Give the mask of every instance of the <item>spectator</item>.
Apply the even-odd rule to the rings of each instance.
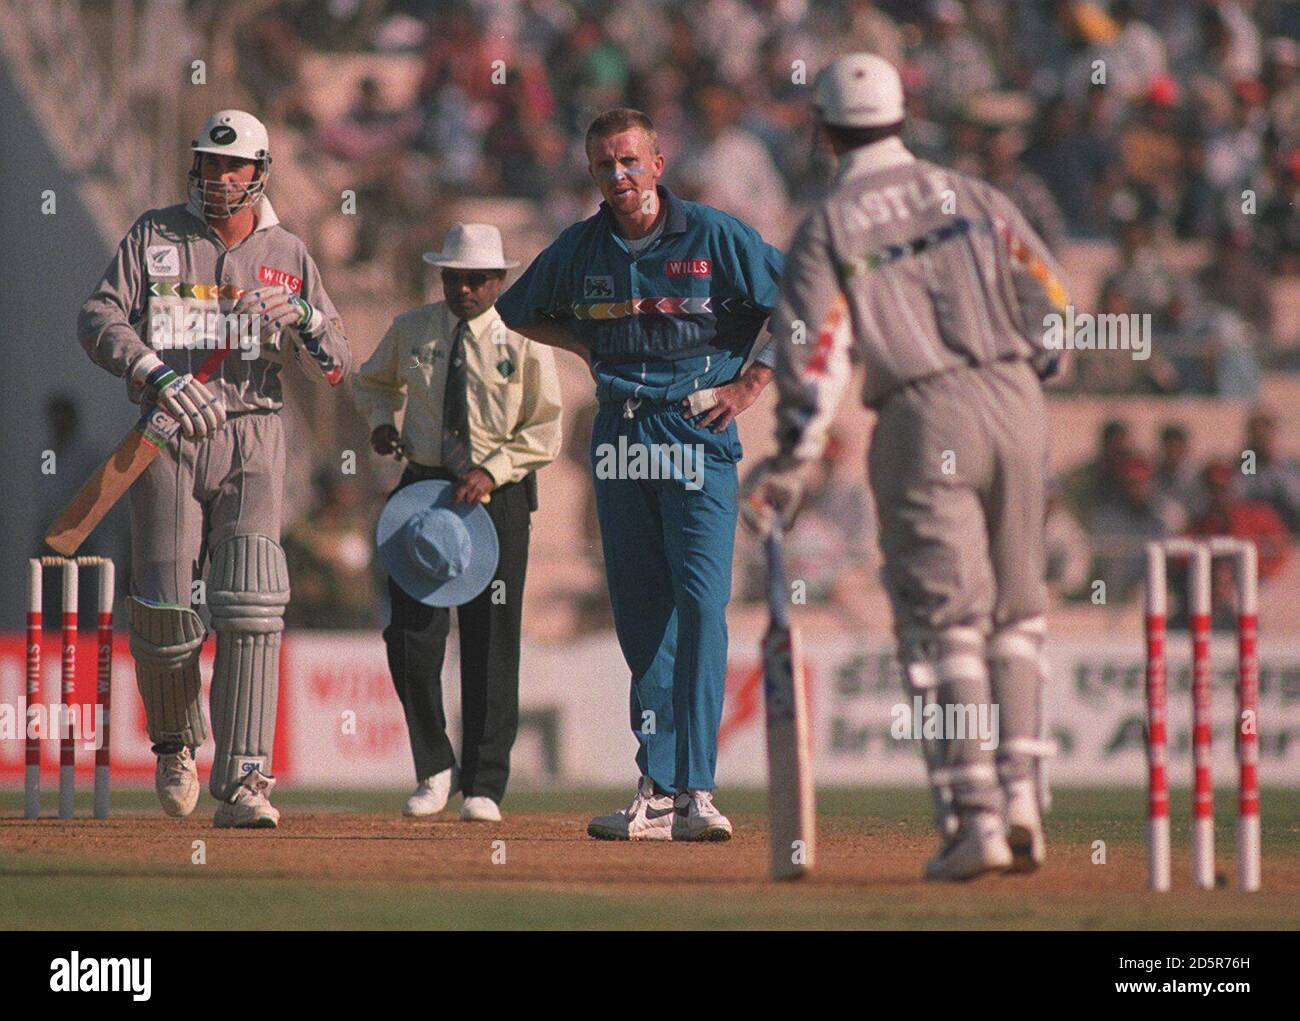
[[[1280,149],[1289,150],[1300,148],[1300,43],[1290,38],[1278,38],[1271,41],[1269,48],[1269,69],[1268,80],[1271,96],[1268,107],[1268,118],[1271,133]]]
[[[990,132],[985,136],[983,150],[984,164],[982,177],[1009,196],[1031,226],[1052,252],[1058,251],[1065,240],[1064,221],[1060,210],[1042,179],[1023,165],[1018,158],[1025,148],[1023,134],[1018,128],[1002,127]]]
[[[880,56],[898,68],[904,61],[904,37],[897,23],[872,0],[850,0],[843,7],[842,31],[821,54],[822,63],[827,64],[842,55],[853,52],[868,52]]]
[[[1278,448],[1278,427],[1276,418],[1270,411],[1256,410],[1248,420],[1242,461],[1243,469],[1239,484],[1240,495],[1244,500],[1267,503],[1274,509],[1292,534],[1300,534],[1300,460],[1285,456]]]
[[[1107,57],[1111,81],[1119,94],[1128,101],[1145,95],[1156,78],[1166,73],[1166,57],[1164,44],[1158,32],[1150,25],[1137,17],[1135,6],[1130,0],[1116,0],[1110,6],[1110,14],[1120,33],[1108,50]]]
[[[808,604],[825,605],[835,600],[838,586],[849,570],[874,566],[876,556],[875,515],[869,495],[855,471],[844,471],[842,442],[833,432],[828,437],[821,460],[816,467],[816,480],[810,484],[807,500],[800,511],[798,526],[786,538],[786,566],[790,576],[803,581]],[[767,567],[761,542],[743,530],[739,537],[738,558],[742,571],[739,589],[743,600],[762,600],[766,591]]]
[[[252,93],[263,119],[269,121],[282,121],[302,130],[310,129],[312,122],[301,80],[301,65],[304,47],[300,36],[282,10],[274,9],[257,14],[238,28],[236,49],[239,77]]]
[[[1258,247],[1268,260],[1274,274],[1287,275],[1300,274],[1300,150],[1288,153],[1278,152],[1270,161],[1266,171],[1261,175]]]
[[[1219,78],[1230,83],[1259,77],[1261,69],[1261,44],[1260,33],[1241,6],[1240,0],[1217,0],[1201,4],[1200,16],[1201,51],[1197,56],[1198,61]]]
[[[1142,103],[1135,107],[1132,118],[1120,135],[1120,152],[1126,178],[1151,196],[1160,212],[1169,213],[1178,207],[1186,161],[1184,152],[1186,135],[1181,116],[1182,89],[1174,78],[1166,76],[1155,80]]]
[[[571,127],[589,121],[594,111],[615,106],[625,94],[630,72],[625,51],[610,38],[601,19],[590,17],[579,22],[550,67],[555,94],[567,103],[567,115]],[[682,33],[680,22],[673,21],[670,28],[669,47],[680,46],[684,49],[680,61],[675,59],[670,62],[701,76],[697,83],[701,87],[711,80],[712,66],[699,51],[699,38],[693,30]]]
[[[942,164],[951,162],[949,158],[950,134],[948,126],[940,121],[930,110],[923,84],[923,74],[917,65],[909,63],[900,70],[904,85],[905,111],[903,138],[907,148],[919,158]]]
[[[1089,579],[1089,571],[1092,561],[1091,544],[1088,536],[1064,504],[1062,486],[1055,480],[1050,480],[1046,488],[1045,521],[1046,581],[1051,591],[1063,597],[1070,597],[1081,593]]]
[[[737,120],[743,107],[743,98],[731,88],[714,86],[702,91],[699,101],[702,136],[684,153],[678,168],[678,193],[683,198],[713,206],[744,220],[770,241],[782,240],[787,201],[784,183],[768,152],[756,136],[738,125]]]
[[[483,165],[484,138],[491,107],[484,101],[475,102],[455,78],[450,67],[443,67],[427,79],[421,89],[419,103],[421,126],[418,134],[417,149],[434,157],[438,162],[440,181],[454,188],[466,187],[478,178]]]
[[[1137,454],[1122,457],[1116,467],[1118,493],[1102,501],[1098,507],[1091,532],[1095,542],[1094,578],[1104,583],[1107,601],[1125,602],[1139,587],[1145,575],[1145,544],[1149,541],[1163,538],[1169,533],[1154,494],[1151,464]]]
[[[985,45],[966,28],[966,9],[956,0],[932,0],[929,7],[927,40],[916,50],[915,61],[924,72],[928,106],[942,118],[949,119],[958,114],[970,96],[995,89],[998,84],[998,75]]]
[[[1110,206],[1110,213],[1118,235],[1120,267],[1103,282],[1103,290],[1119,289],[1127,298],[1134,311],[1162,315],[1173,297],[1177,277],[1166,263],[1157,243],[1156,230],[1158,219],[1153,197],[1143,189],[1126,188],[1114,194]]]
[[[1257,547],[1259,579],[1263,581],[1279,573],[1289,557],[1290,541],[1285,524],[1274,508],[1267,503],[1239,497],[1233,493],[1234,468],[1230,461],[1216,460],[1208,463],[1203,472],[1206,500],[1205,510],[1193,520],[1188,529],[1190,536],[1207,536],[1222,535],[1253,541]]]
[[[708,60],[714,68],[718,84],[733,87],[742,86],[757,73],[761,40],[768,30],[776,12],[768,11],[760,13],[756,4],[747,0],[696,0],[691,6],[698,11],[694,31]]]
[[[407,187],[407,169],[404,146],[417,135],[420,115],[414,110],[404,111],[388,104],[378,79],[367,76],[359,81],[354,102],[344,115],[321,129],[319,139],[322,149],[346,164],[350,176],[349,185],[357,194],[357,217],[355,243],[350,261],[354,265],[369,262],[380,253],[381,239],[387,227],[405,222],[405,215],[419,190]]]
[[[416,126],[413,114],[391,106],[385,100],[381,86],[377,79],[367,76],[359,81],[355,99],[343,117],[325,126],[320,133],[320,144],[325,151],[346,162],[374,163],[402,147],[414,134]]]
[[[1098,510],[1102,505],[1112,503],[1119,499],[1122,489],[1119,471],[1120,466],[1135,454],[1130,428],[1126,422],[1112,418],[1104,424],[1099,434],[1098,451],[1095,459],[1071,471],[1064,480],[1062,488],[1067,504],[1075,516],[1087,527],[1091,527]]]
[[[1173,388],[1173,374],[1167,363],[1156,353],[1149,359],[1139,361],[1126,352],[1081,352],[1076,361],[1077,377],[1085,389],[1092,392],[1106,392],[1127,393],[1149,388],[1162,392]],[[1134,322],[1132,317],[1139,314],[1139,309],[1135,307],[1123,280],[1113,277],[1105,285],[1098,301],[1100,315],[1111,317],[1108,322]]]
[[[1201,483],[1190,457],[1190,444],[1186,427],[1180,423],[1168,423],[1161,427],[1159,434],[1159,448],[1153,475],[1155,495],[1162,505],[1170,532],[1181,532],[1198,512],[1201,501]]]
[[[1098,185],[1110,174],[1116,158],[1115,149],[1105,141],[1091,135],[1081,127],[1075,107],[1065,97],[1057,97],[1044,109],[1036,139],[1024,153],[1023,164],[1041,178],[1063,213],[1071,234],[1096,234],[1103,225],[1099,217]]]
[[[554,102],[546,82],[545,71],[530,59],[522,60],[497,91],[493,121],[484,138],[484,178],[479,183],[497,194],[541,200],[545,197],[548,185],[558,173],[566,155],[563,141],[551,126]]]
[[[376,513],[365,505],[357,482],[330,469],[321,469],[312,480],[317,502],[313,512],[297,521],[286,533],[282,544],[293,579],[293,597],[286,611],[286,626],[313,629],[365,629],[375,626],[378,591],[373,554],[372,521]]]
[[[1267,122],[1263,106],[1263,91],[1259,83],[1242,81],[1232,88],[1217,82],[1207,83],[1198,100],[1198,131],[1203,140],[1205,149],[1205,177],[1210,188],[1223,199],[1237,199],[1262,168],[1264,158],[1263,133]]]
[[[1153,343],[1163,348],[1175,374],[1177,392],[1229,398],[1251,398],[1258,394],[1260,371],[1255,352],[1256,338],[1248,323],[1234,310],[1201,297],[1189,282],[1175,289],[1174,298],[1166,309],[1166,332],[1163,339],[1158,335]]]
[[[1272,334],[1272,307],[1270,302],[1260,298],[1268,294],[1271,284],[1270,274],[1254,245],[1250,228],[1239,221],[1221,226],[1215,235],[1213,259],[1198,275],[1197,283],[1202,294],[1207,298],[1231,309],[1246,320],[1267,347]]]

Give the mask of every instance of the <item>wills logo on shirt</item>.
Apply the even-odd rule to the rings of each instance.
[[[285,270],[273,268],[262,264],[258,271],[258,278],[263,284],[272,285],[284,285],[294,294],[298,294],[301,290],[303,280]]]
[[[584,284],[583,297],[588,298],[612,298],[614,294],[613,276],[588,276],[584,277]]]
[[[665,261],[665,273],[670,278],[681,278],[686,277],[707,278],[711,277],[711,259],[671,259]]]
[[[167,245],[153,245],[146,248],[148,273],[150,277],[178,276],[180,272],[178,250],[175,246]]]

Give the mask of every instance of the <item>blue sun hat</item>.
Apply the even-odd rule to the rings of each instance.
[[[423,604],[440,607],[457,606],[476,598],[486,587],[496,572],[499,548],[495,526],[482,504],[467,505],[453,501],[454,484],[440,479],[416,482],[394,493],[382,511],[376,529],[376,544],[388,573],[402,590]]]

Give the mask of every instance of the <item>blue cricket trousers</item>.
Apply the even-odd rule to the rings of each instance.
[[[694,426],[677,405],[635,400],[602,404],[594,423],[591,449],[595,491],[608,584],[617,636],[631,675],[630,722],[639,745],[635,760],[640,772],[666,791],[714,790],[718,731],[722,715],[727,659],[726,607],[730,597],[741,447],[734,423],[721,433]],[[618,467],[617,477],[607,477],[611,463]]]

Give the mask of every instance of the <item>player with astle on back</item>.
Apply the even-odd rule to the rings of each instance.
[[[338,314],[302,241],[282,227],[264,192],[271,165],[268,135],[260,120],[240,110],[223,110],[211,116],[194,142],[187,203],[148,211],[135,222],[79,315],[79,340],[94,362],[126,381],[131,400],[156,405],[179,423],[180,431],[130,488],[132,563],[128,619],[137,679],[157,760],[156,790],[167,815],[184,816],[193,811],[200,793],[194,753],[206,738],[198,660],[207,631],[193,605],[206,601],[217,636],[211,691],[211,716],[216,748],[209,789],[219,803],[214,820],[217,827],[274,828],[279,816],[267,796],[274,783],[271,763],[277,704],[279,644],[290,587],[280,537],[285,458],[280,371],[290,358],[333,387],[345,379],[352,358]],[[228,352],[206,384],[195,376],[203,364],[224,348]],[[206,589],[196,585],[208,563]]]
[[[777,354],[779,452],[747,478],[742,513],[747,524],[762,531],[775,513],[791,523],[856,359],[865,367],[863,402],[877,413],[867,467],[879,515],[884,569],[905,686],[925,704],[980,713],[999,712],[1000,739],[995,744],[968,730],[922,741],[942,844],[923,874],[930,880],[963,880],[991,871],[1036,869],[1045,855],[1039,804],[1039,758],[1049,750],[1042,736],[1042,648],[1045,632],[1043,513],[1046,421],[1041,381],[1057,371],[1054,353],[1044,348],[1044,316],[1063,309],[1067,298],[1047,249],[1008,199],[987,184],[914,157],[902,142],[903,91],[897,70],[880,57],[853,53],[830,64],[815,85],[819,129],[839,159],[833,192],[802,223],[787,255],[780,302],[770,321]]]

